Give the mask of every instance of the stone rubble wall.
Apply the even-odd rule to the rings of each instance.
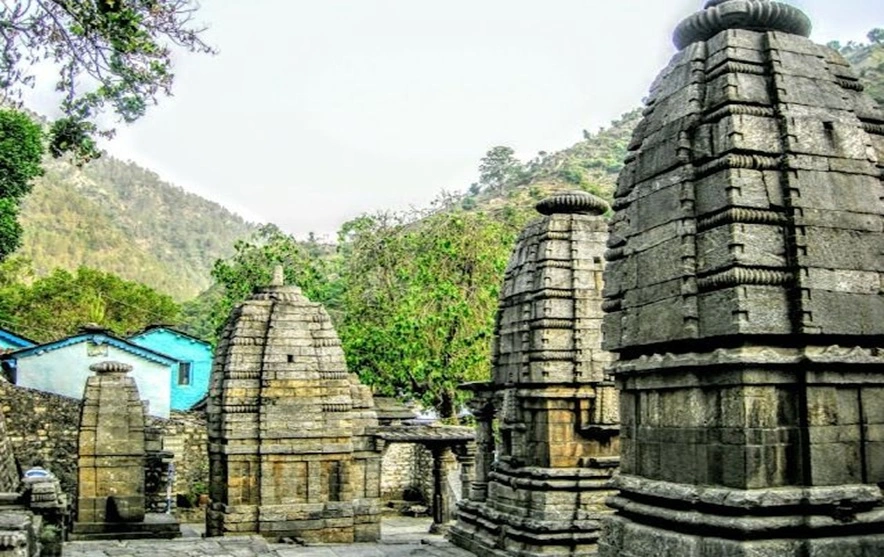
[[[405,500],[407,492],[418,493],[424,504],[431,504],[433,491],[433,454],[425,447],[419,444],[401,443],[392,443],[385,451],[382,465],[381,488],[382,500],[386,502]],[[460,500],[461,492],[460,466],[453,457],[446,460],[446,483],[445,487],[451,501]]]
[[[182,495],[195,501],[200,494],[207,494],[208,482],[208,464],[206,419],[203,411],[198,412],[173,412],[168,420],[155,419],[151,425],[161,429],[163,440],[163,449],[174,453],[174,475],[173,493]]]
[[[0,408],[5,416],[7,432],[14,456],[20,468],[24,470],[41,463],[58,477],[64,493],[73,494],[76,488],[77,469],[76,464],[78,428],[80,409],[80,400],[19,387],[0,381]]]
[[[386,448],[382,462],[381,495],[383,501],[406,500],[409,492],[418,491],[426,499],[424,490],[425,480],[429,482],[430,489],[432,487],[431,468],[421,467],[420,462],[429,460],[431,466],[431,458],[428,453],[426,458],[422,458],[420,452],[429,452],[419,445],[402,443],[394,443]]]

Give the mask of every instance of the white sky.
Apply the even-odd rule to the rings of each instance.
[[[387,0],[203,0],[197,20],[211,27],[205,36],[221,53],[215,57],[184,55],[177,59],[175,97],[162,99],[140,122],[119,129],[118,137],[104,147],[113,155],[138,162],[173,183],[220,203],[256,222],[272,222],[301,237],[312,231],[331,238],[342,223],[366,211],[425,206],[443,189],[461,191],[476,179],[478,161],[493,145],[510,145],[526,160],[541,150],[556,151],[581,139],[583,129],[594,131],[639,104],[652,81],[674,52],[670,37],[677,22],[703,5],[702,0]],[[864,41],[868,29],[884,26],[884,0],[794,0],[815,22],[814,40],[825,43],[832,39]],[[52,116],[50,95],[38,88],[36,108]],[[51,79],[41,84],[51,91]]]

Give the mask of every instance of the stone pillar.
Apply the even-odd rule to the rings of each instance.
[[[439,527],[446,523],[449,512],[447,508],[447,499],[444,494],[444,478],[445,474],[444,457],[444,447],[433,447],[431,450],[433,458],[433,512],[434,526]]]
[[[447,482],[448,472],[455,463],[451,450],[447,444],[430,443],[428,447],[433,457],[433,468],[432,472],[433,480],[432,510],[433,514],[433,522],[430,531],[434,533],[447,533],[449,523],[454,519],[452,499],[449,493]]]
[[[675,31],[678,52],[651,88],[644,118],[635,131],[616,191],[605,277],[604,347],[620,355],[612,367],[620,392],[622,454],[619,495],[609,501],[618,513],[607,522],[599,551],[603,557],[762,557],[870,557],[884,555],[884,441],[884,350],[884,232],[884,183],[884,112],[865,94],[857,76],[838,53],[809,41],[811,22],[800,10],[782,2],[754,0],[710,0],[703,11],[687,18]]]
[[[481,502],[486,500],[488,488],[488,479],[494,459],[495,444],[493,431],[494,409],[490,402],[486,402],[484,398],[477,394],[474,400],[479,399],[478,403],[473,405],[473,414],[476,420],[476,453],[474,478],[470,484],[469,496],[465,496],[466,499]]]
[[[87,379],[82,405],[78,451],[78,480],[77,523],[142,522],[145,515],[144,480],[145,468],[145,417],[135,380],[127,375],[132,369],[130,365],[113,362],[104,362],[90,367],[95,374]]]

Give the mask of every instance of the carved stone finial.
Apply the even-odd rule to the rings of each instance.
[[[284,286],[285,281],[284,274],[284,269],[282,265],[277,265],[273,271],[273,277],[270,286],[275,287],[280,287]]]
[[[680,50],[695,42],[708,40],[720,32],[730,29],[741,29],[753,31],[777,31],[809,37],[812,29],[811,21],[800,9],[784,3],[770,0],[708,0],[703,10],[688,17],[679,24],[675,31],[673,39],[676,47]]]
[[[606,201],[592,194],[582,191],[574,191],[564,193],[556,194],[541,201],[535,207],[537,211],[544,215],[561,214],[588,214],[601,215],[608,211],[610,207]]]
[[[126,373],[130,372],[133,368],[131,365],[119,362],[109,361],[104,361],[90,366],[89,369],[99,374]]]

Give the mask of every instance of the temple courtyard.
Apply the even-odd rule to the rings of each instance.
[[[148,539],[124,541],[113,540],[103,541],[69,542],[64,545],[65,557],[244,557],[260,556],[269,557],[404,557],[409,556],[472,557],[471,553],[453,546],[441,536],[427,533],[432,520],[424,518],[397,518],[384,519],[382,526],[382,537],[379,543],[332,545],[306,545],[269,543],[259,536],[202,538],[202,525],[182,525],[182,538],[170,540],[152,540]]]

